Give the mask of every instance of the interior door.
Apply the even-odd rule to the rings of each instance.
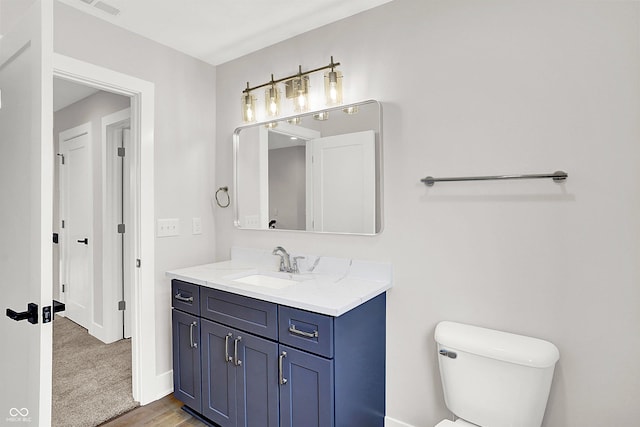
[[[60,149],[62,156],[62,163],[60,168],[61,204],[62,209],[61,218],[64,223],[61,233],[62,238],[61,242],[63,258],[63,265],[62,278],[64,301],[66,308],[66,316],[86,329],[90,329],[93,280],[92,279],[92,250],[93,246],[92,223],[91,153],[90,123],[60,133]]]
[[[311,162],[311,167],[307,166],[308,191],[307,210],[311,215],[308,219],[307,229],[318,231],[375,234],[375,131],[365,131],[354,133],[318,138],[309,142],[312,151]]]
[[[31,425],[49,425],[51,418],[51,392],[52,324],[48,315],[45,319],[43,309],[52,305],[52,186],[53,178],[52,111],[52,1],[35,1],[30,9],[14,23],[0,41],[0,142],[2,149],[2,166],[0,170],[0,233],[2,240],[0,247],[0,270],[2,274],[0,292],[3,309],[7,315],[0,317],[0,335],[3,345],[0,367],[0,420],[8,422],[27,422]],[[32,317],[27,309],[29,303],[33,304]]]

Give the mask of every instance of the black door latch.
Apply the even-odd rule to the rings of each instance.
[[[25,320],[25,319],[29,321],[29,323],[36,324],[38,323],[38,305],[33,303],[28,303],[27,311],[18,313],[11,309],[7,308],[6,313],[7,317],[17,321]]]

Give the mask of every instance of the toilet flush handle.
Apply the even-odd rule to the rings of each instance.
[[[445,356],[446,356],[452,359],[456,359],[458,354],[452,351],[449,351],[445,349],[440,349],[439,352],[440,355]]]

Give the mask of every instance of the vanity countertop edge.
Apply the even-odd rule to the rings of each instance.
[[[233,277],[245,273],[258,270],[257,266],[241,261],[231,260],[172,270],[165,273],[167,278],[180,280],[204,287],[210,288],[317,313],[337,317],[343,314],[390,289],[392,285],[390,277],[373,278],[347,274],[322,274],[304,273],[299,276],[305,279],[298,284],[282,289],[267,288],[245,284],[234,281]]]

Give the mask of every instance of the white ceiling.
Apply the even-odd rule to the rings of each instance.
[[[316,28],[388,2],[392,0],[59,0],[62,2],[131,31],[214,65],[220,64]],[[100,9],[105,5],[120,10],[115,16]]]

